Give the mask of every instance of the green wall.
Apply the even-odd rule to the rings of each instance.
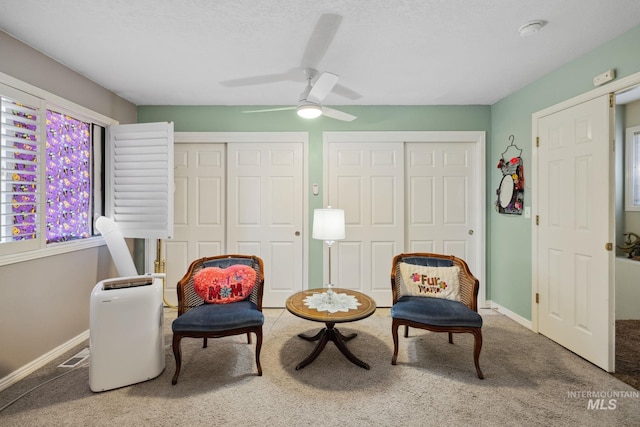
[[[533,113],[593,89],[592,80],[594,76],[615,67],[618,79],[640,71],[640,26],[585,55],[561,67],[491,106],[383,106],[339,107],[345,111],[359,117],[354,122],[345,123],[325,118],[309,121],[297,118],[293,111],[243,115],[242,111],[260,107],[221,106],[138,106],[138,122],[174,121],[176,131],[309,131],[309,183],[322,182],[322,131],[372,131],[425,130],[429,131],[464,130],[487,131],[487,298],[525,319],[531,320],[531,234],[532,221],[521,216],[499,215],[494,208],[495,194],[501,175],[495,165],[509,142],[509,136],[513,134],[515,144],[522,148],[525,168],[525,206],[531,206],[531,148],[531,117]],[[321,242],[310,241],[310,286],[321,286]],[[309,212],[320,206],[321,200],[310,197]]]
[[[532,84],[501,100],[491,107],[491,118],[492,140],[488,147],[487,157],[496,165],[501,153],[509,142],[509,136],[514,135],[516,144],[524,150],[525,179],[532,177],[530,173],[532,142],[531,115],[536,112],[594,89],[592,82],[593,77],[611,68],[616,69],[616,79],[640,72],[640,26],[550,73]],[[490,209],[487,216],[488,253],[487,260],[487,277],[490,284],[492,301],[527,319],[531,319],[531,245],[532,221],[523,217],[512,217],[498,214],[495,210]],[[493,195],[501,177],[494,164],[486,175]],[[525,206],[531,206],[531,181],[525,183]]]
[[[357,116],[353,122],[343,122],[323,117],[313,120],[299,119],[294,111],[286,111],[252,114],[244,114],[243,110],[254,110],[262,107],[224,106],[139,106],[138,111],[138,122],[174,121],[175,132],[236,132],[259,131],[303,131],[309,134],[309,183],[323,183],[322,133],[326,131],[486,131],[488,141],[491,121],[489,106],[365,106],[339,107],[339,109]],[[309,238],[309,287],[322,287],[322,243]],[[313,209],[321,207],[322,198],[309,197],[309,224]]]

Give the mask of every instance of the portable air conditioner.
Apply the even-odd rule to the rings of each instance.
[[[91,391],[98,392],[118,388],[152,379],[160,375],[165,367],[163,324],[163,293],[162,278],[146,275],[104,280],[96,284],[91,294],[90,307],[90,355],[89,380]]]

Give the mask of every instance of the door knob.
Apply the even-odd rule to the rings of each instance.
[[[301,233],[298,231],[296,231],[295,234],[295,236],[300,236]]]
[[[475,234],[474,233],[474,230],[468,230],[468,234],[471,235]]]

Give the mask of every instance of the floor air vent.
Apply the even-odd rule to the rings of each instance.
[[[73,368],[77,366],[84,361],[90,356],[90,352],[89,348],[85,348],[75,355],[58,366],[64,368]]]

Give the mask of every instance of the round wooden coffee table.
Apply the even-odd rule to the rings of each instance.
[[[342,297],[353,298],[360,304],[356,307],[350,308],[346,311],[320,311],[305,304],[305,299],[325,293],[328,289],[312,289],[299,292],[289,297],[286,302],[286,307],[288,311],[296,316],[309,320],[319,322],[324,322],[326,327],[314,335],[298,334],[299,337],[309,341],[318,341],[312,353],[296,366],[296,370],[302,369],[318,357],[328,341],[333,341],[338,349],[353,363],[366,369],[370,369],[369,365],[353,355],[344,342],[354,339],[358,334],[353,333],[346,336],[341,334],[335,326],[335,324],[355,321],[363,319],[373,314],[376,309],[375,301],[363,293],[343,288],[333,288],[333,292],[339,295],[343,293]]]

